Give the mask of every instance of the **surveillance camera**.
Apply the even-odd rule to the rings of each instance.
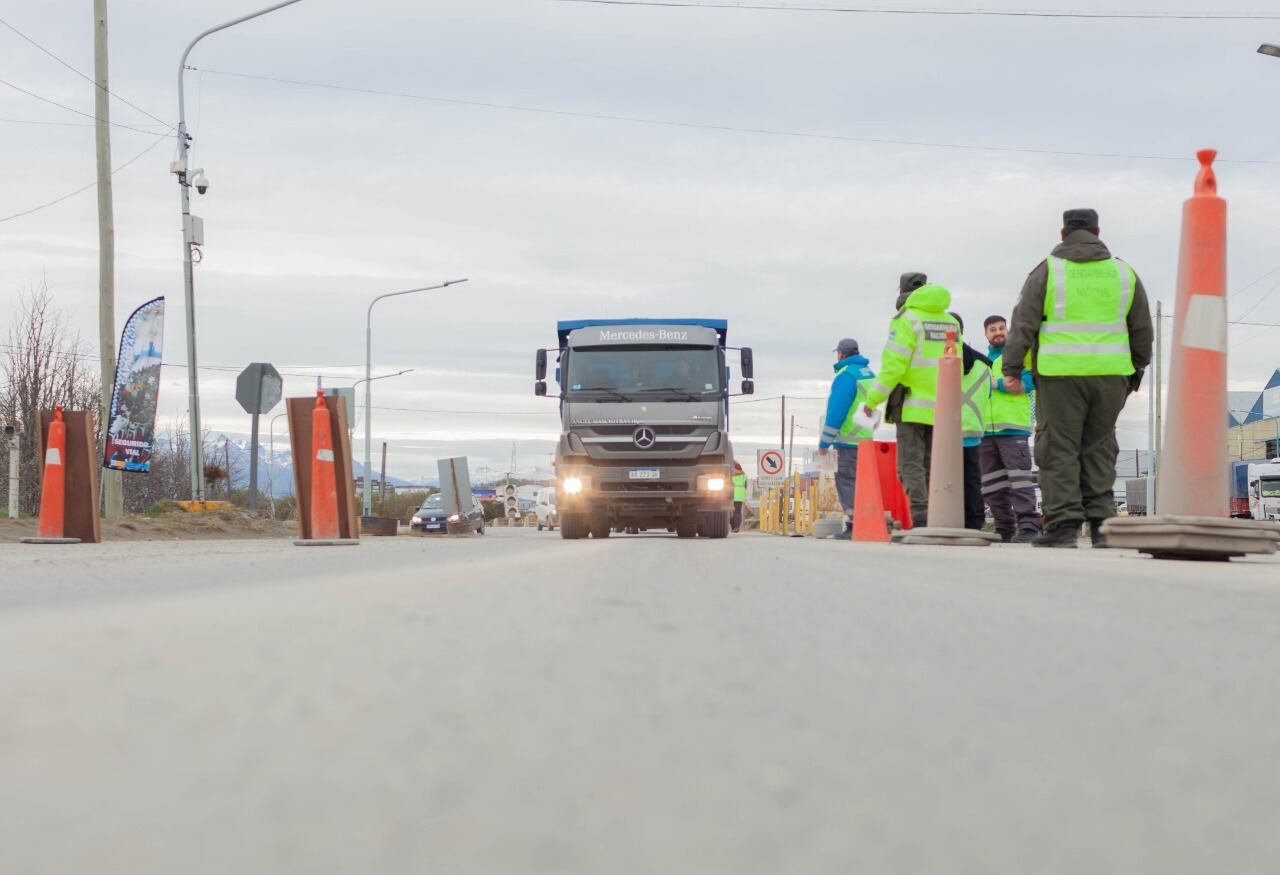
[[[190,183],[194,186],[199,194],[203,195],[208,191],[210,184],[202,167],[194,171],[190,179]]]

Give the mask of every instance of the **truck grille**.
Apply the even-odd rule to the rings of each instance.
[[[640,492],[688,492],[688,484],[684,483],[623,482],[607,482],[600,484],[600,491],[605,492],[642,493]]]

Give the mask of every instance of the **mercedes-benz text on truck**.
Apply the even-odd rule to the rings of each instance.
[[[562,538],[606,537],[614,530],[668,529],[683,537],[727,538],[731,525],[733,452],[728,433],[729,369],[726,362],[727,321],[712,319],[604,319],[559,322],[557,349],[537,351],[535,393],[546,396],[549,353],[559,356],[555,376],[559,386],[562,428],[554,461],[557,479],[557,507]],[[754,392],[752,350],[739,349],[742,395]]]

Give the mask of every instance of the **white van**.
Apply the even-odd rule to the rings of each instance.
[[[555,502],[555,487],[545,487],[538,492],[535,507],[535,511],[538,531],[545,529],[554,530],[559,523]]]

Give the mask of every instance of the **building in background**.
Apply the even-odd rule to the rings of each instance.
[[[1228,392],[1228,458],[1233,460],[1270,459],[1280,457],[1280,370],[1276,370],[1263,390],[1257,393],[1245,392]]]

